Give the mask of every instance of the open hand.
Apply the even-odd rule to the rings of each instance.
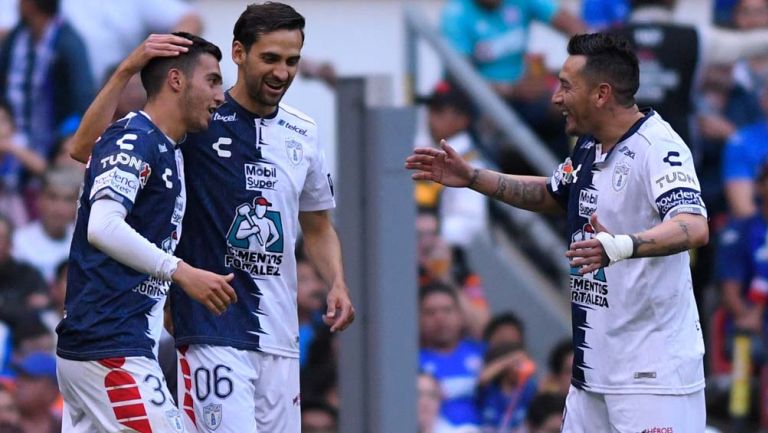
[[[469,186],[472,178],[473,169],[452,147],[447,144],[445,140],[441,140],[440,149],[429,147],[422,147],[414,149],[414,153],[406,159],[405,168],[418,171],[411,176],[415,180],[427,180],[437,182],[446,186],[455,187],[464,187]]]
[[[188,46],[192,45],[192,41],[182,37],[171,34],[152,34],[147,37],[143,43],[133,50],[125,60],[120,64],[119,68],[131,75],[138,73],[151,60],[157,57],[173,57],[188,51]]]

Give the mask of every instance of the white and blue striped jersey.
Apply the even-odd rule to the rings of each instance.
[[[600,393],[688,394],[704,387],[703,357],[704,347],[692,286],[688,252],[682,252],[668,256],[628,259],[583,276],[578,275],[577,268],[571,270],[570,282],[574,351],[573,386]],[[571,157],[555,171],[549,182],[548,191],[567,212],[569,242],[588,239],[595,235],[588,218],[596,212],[602,225],[613,234],[629,234],[645,231],[682,212],[707,216],[691,154],[684,142],[656,112],[649,111],[605,154],[593,137],[586,136],[579,139]]]
[[[132,113],[110,126],[95,145],[85,173],[85,180],[79,203],[76,226],[70,251],[64,318],[57,328],[58,337],[57,354],[64,359],[84,361],[116,357],[142,356],[155,359],[163,318],[163,308],[170,283],[139,272],[117,261],[90,244],[87,239],[87,230],[92,204],[98,199],[110,199],[120,202],[127,210],[126,222],[142,236],[166,252],[172,254],[181,235],[181,224],[185,209],[183,158],[181,152],[152,122],[144,113]]]
[[[172,288],[171,301],[177,345],[201,344],[232,347],[243,350],[256,350],[287,357],[298,357],[298,322],[296,300],[296,268],[294,248],[299,231],[298,212],[326,210],[335,206],[330,175],[326,170],[323,152],[318,143],[317,125],[310,117],[282,103],[271,117],[258,117],[241,106],[227,93],[225,102],[215,113],[207,131],[188,135],[183,150],[188,170],[188,210],[184,222],[184,236],[176,254],[191,265],[222,274],[235,273],[233,284],[239,300],[220,316],[215,316],[180,290]]]

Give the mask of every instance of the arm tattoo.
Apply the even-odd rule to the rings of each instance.
[[[472,188],[476,183],[479,177],[480,171],[479,169],[475,168],[472,175],[469,183],[467,186],[468,188]]]
[[[684,222],[682,221],[678,221],[677,223],[680,228],[685,235],[686,242],[690,240],[690,237],[688,225]]]
[[[545,198],[545,188],[540,185],[534,184],[523,184],[522,199],[523,204],[534,205],[540,204],[544,202]]]
[[[507,188],[507,182],[503,175],[499,175],[498,185],[496,190],[493,194],[493,197],[499,200],[504,200],[505,192]]]
[[[645,244],[657,245],[656,239],[644,239],[638,235],[629,235],[633,242],[633,252],[632,257],[657,257],[670,255],[682,252],[688,250],[689,246],[688,231],[688,227],[684,223],[680,223],[681,228],[686,235],[686,239],[663,247],[661,249],[654,251],[645,251],[642,255],[638,255],[638,251],[641,246]]]
[[[656,244],[655,239],[646,240],[637,235],[629,234],[630,238],[632,239],[633,245],[632,257],[637,257],[638,249],[644,244]]]

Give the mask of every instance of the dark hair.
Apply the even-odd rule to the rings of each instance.
[[[494,316],[485,328],[483,332],[483,340],[487,342],[494,333],[500,328],[504,326],[512,326],[517,328],[520,332],[522,341],[524,342],[525,328],[523,323],[517,315],[510,311],[506,311],[498,314]]]
[[[203,54],[209,54],[215,57],[220,62],[222,58],[222,54],[219,48],[214,44],[198,36],[183,32],[174,32],[173,34],[190,40],[194,43],[188,47],[188,51],[173,57],[157,57],[152,59],[141,71],[141,81],[149,99],[157,95],[162,88],[169,70],[174,69],[180,69],[184,74],[189,75],[193,72],[198,58]]]
[[[632,9],[640,7],[653,6],[659,6],[664,7],[671,8],[675,6],[676,0],[631,0],[630,5]]]
[[[60,0],[32,0],[32,2],[37,9],[41,12],[48,16],[53,16],[59,14],[59,8]]]
[[[246,51],[249,50],[252,44],[258,41],[261,35],[279,30],[300,30],[303,43],[304,35],[305,19],[292,6],[277,2],[267,2],[263,4],[250,4],[240,16],[235,24],[233,31],[234,41],[238,41],[245,47]]]
[[[433,294],[441,293],[450,296],[458,306],[459,301],[458,296],[455,289],[451,286],[440,281],[435,280],[431,280],[426,284],[420,287],[419,292],[419,303],[421,304],[425,298]]]
[[[582,70],[582,74],[593,83],[606,82],[613,88],[613,93],[617,102],[623,106],[628,107],[635,104],[634,96],[639,87],[639,69],[637,57],[626,39],[618,35],[610,33],[577,34],[570,39],[567,50],[570,55],[583,55],[587,58],[586,63]]]
[[[564,360],[569,354],[573,352],[573,347],[571,339],[565,339],[556,344],[549,353],[547,364],[550,372],[557,374],[562,373],[562,365]]]
[[[562,414],[565,406],[565,397],[551,393],[543,393],[535,396],[531,401],[527,411],[526,420],[530,427],[537,428],[541,427],[549,416]]]

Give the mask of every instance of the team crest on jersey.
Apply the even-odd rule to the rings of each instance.
[[[618,192],[622,191],[626,186],[629,180],[629,175],[631,167],[629,160],[626,158],[624,158],[615,165],[612,180],[612,186],[615,191]]]
[[[280,268],[284,246],[283,226],[280,212],[271,210],[272,204],[265,196],[256,196],[251,203],[244,203],[237,207],[234,218],[227,235],[228,248],[224,263],[228,266],[246,271],[254,277],[269,276],[280,276]]]
[[[166,417],[169,421],[169,423],[174,430],[175,431],[180,433],[184,431],[184,430],[180,413],[177,409],[172,409],[165,412]]]
[[[221,424],[223,413],[221,404],[209,404],[203,407],[203,419],[204,423],[209,430],[216,430]]]
[[[286,147],[286,151],[288,155],[288,159],[292,165],[297,166],[302,162],[304,154],[303,147],[302,143],[288,137],[285,141]]]

